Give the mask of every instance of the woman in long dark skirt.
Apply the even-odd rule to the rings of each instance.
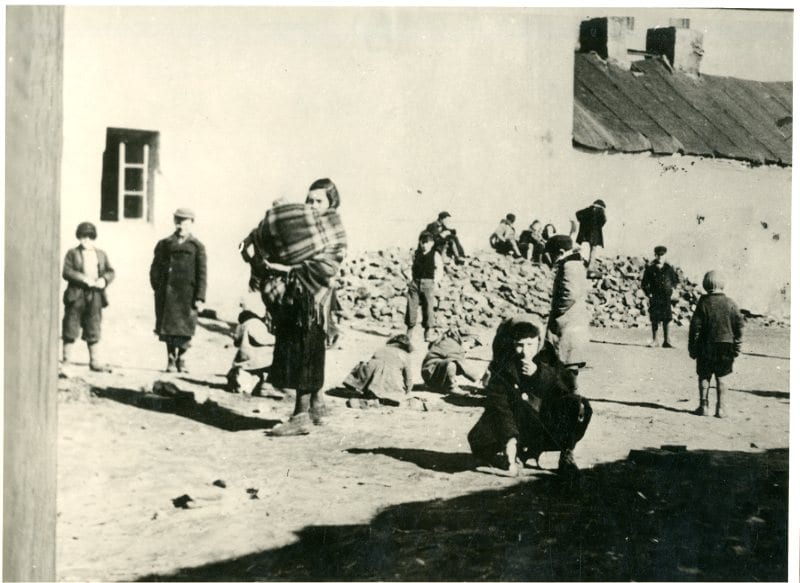
[[[338,273],[346,251],[346,236],[338,214],[340,199],[335,184],[326,178],[316,181],[310,186],[305,205],[279,205],[270,209],[257,230],[257,244],[264,255],[269,273],[262,295],[271,317],[276,342],[268,381],[278,389],[296,389],[295,409],[290,419],[272,430],[272,436],[302,435],[308,433],[312,424],[321,425],[326,412],[321,393],[324,383],[326,342],[333,279]]]

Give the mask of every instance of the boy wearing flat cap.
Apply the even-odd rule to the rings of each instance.
[[[154,257],[150,270],[150,281],[155,297],[156,326],[154,331],[166,345],[168,357],[167,372],[189,372],[183,356],[190,346],[190,341],[195,332],[197,318],[205,300],[207,267],[205,246],[191,234],[195,216],[191,209],[181,208],[174,213],[175,232],[168,237],[159,241],[154,249]]]
[[[671,301],[674,288],[679,284],[679,278],[674,268],[663,259],[667,252],[667,247],[659,245],[654,248],[655,258],[645,268],[641,286],[649,300],[649,313],[651,322],[652,336],[651,347],[658,347],[657,334],[659,323],[662,323],[664,339],[662,347],[673,348],[669,340],[669,324],[672,319],[672,306]]]
[[[108,305],[105,289],[113,280],[115,273],[105,252],[95,247],[97,235],[96,227],[91,222],[84,222],[77,225],[76,236],[80,243],[77,247],[70,249],[65,256],[62,276],[68,283],[63,299],[65,310],[62,324],[63,362],[68,363],[72,361],[75,341],[82,330],[81,338],[87,343],[90,357],[90,369],[97,372],[110,372],[110,368],[100,362],[98,345],[101,333],[102,309]]]

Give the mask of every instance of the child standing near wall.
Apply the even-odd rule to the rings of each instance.
[[[111,372],[110,368],[99,360],[99,343],[101,332],[102,309],[108,305],[105,289],[113,280],[115,273],[105,252],[95,247],[97,235],[96,227],[91,222],[82,222],[77,226],[76,237],[80,243],[77,247],[69,250],[65,256],[62,276],[69,283],[63,298],[65,310],[62,326],[63,354],[63,363],[72,362],[75,341],[82,329],[82,339],[87,342],[90,358],[90,370],[98,372]]]
[[[704,416],[708,414],[708,394],[712,376],[716,376],[717,390],[716,418],[726,418],[725,406],[726,388],[723,378],[732,372],[734,359],[741,353],[743,321],[738,306],[723,293],[724,282],[718,272],[710,271],[704,275],[703,286],[708,295],[701,297],[697,305],[690,324],[688,349],[690,357],[697,360],[696,369],[698,377],[699,396],[700,404],[694,413]]]

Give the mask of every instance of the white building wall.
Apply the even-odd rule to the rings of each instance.
[[[198,214],[196,233],[210,251],[209,304],[228,310],[246,283],[247,270],[236,254],[236,245],[277,196],[301,201],[311,180],[327,175],[336,181],[343,196],[343,215],[353,250],[413,244],[419,230],[442,209],[450,210],[467,249],[483,248],[498,220],[510,210],[518,214],[520,230],[535,216],[565,227],[575,211],[599,196],[608,202],[607,253],[648,254],[656,243],[671,247],[670,258],[696,276],[712,265],[730,267],[741,282],[730,287],[742,304],[761,311],[789,279],[790,169],[752,168],[724,161],[583,153],[572,148],[572,59],[581,12],[472,9],[353,9],[67,7],[66,12],[62,243],[72,246],[75,225],[83,219],[98,222],[101,246],[109,251],[120,275],[116,293],[148,293],[147,270],[155,241],[171,232],[171,212],[178,206],[191,206]],[[161,173],[156,175],[155,224],[99,223],[101,162],[107,126],[160,131]],[[724,31],[709,30],[706,41],[717,47]],[[695,219],[697,213],[707,217],[701,226]]]

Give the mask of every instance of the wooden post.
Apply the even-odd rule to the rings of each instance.
[[[6,137],[5,276],[4,422],[3,577],[4,581],[55,581],[56,476],[58,308],[60,261],[59,243],[61,154],[62,146],[63,6],[7,6],[6,11],[6,61],[7,69]]]

